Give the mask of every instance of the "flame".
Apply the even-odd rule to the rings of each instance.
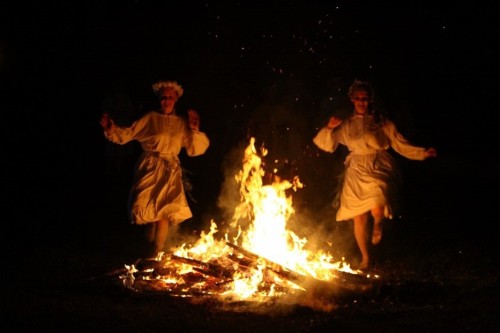
[[[209,232],[202,231],[198,240],[193,244],[183,244],[179,247],[172,249],[172,254],[159,253],[155,261],[161,263],[160,268],[153,271],[143,270],[144,277],[140,279],[136,276],[139,271],[134,265],[126,266],[127,274],[121,276],[123,284],[130,288],[136,288],[141,281],[156,280],[155,288],[160,289],[164,288],[180,293],[198,291],[211,294],[224,301],[234,301],[249,300],[262,302],[268,299],[307,291],[300,283],[304,279],[310,278],[323,281],[331,281],[338,278],[338,272],[356,274],[344,260],[334,262],[333,257],[330,253],[323,251],[314,252],[307,250],[307,239],[301,238],[287,228],[287,222],[295,212],[292,203],[292,197],[285,194],[290,189],[296,191],[304,186],[296,175],[291,181],[282,179],[275,174],[272,184],[264,184],[263,178],[265,174],[262,160],[255,147],[255,138],[251,138],[250,143],[244,151],[242,168],[234,178],[239,185],[240,203],[235,209],[230,228],[222,240],[215,237],[219,232],[217,224],[212,219]],[[200,269],[204,272],[214,272],[215,277],[200,277]],[[250,262],[245,262],[245,250],[255,255]],[[261,157],[267,156],[267,150],[261,147]]]

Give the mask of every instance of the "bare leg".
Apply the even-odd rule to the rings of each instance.
[[[360,266],[361,269],[365,269],[369,267],[370,260],[368,248],[368,213],[364,213],[364,214],[354,217],[354,232],[355,238],[357,242],[358,247],[361,253],[362,260]]]
[[[384,213],[384,208],[383,206],[379,206],[372,209],[371,211],[374,221],[372,233],[372,238],[371,240],[373,245],[375,245],[379,244],[382,238],[383,234],[382,222],[385,218]]]
[[[156,228],[154,244],[156,253],[157,253],[164,250],[165,243],[168,235],[169,227],[169,221],[167,220],[161,220],[157,222],[156,223]]]
[[[145,237],[148,244],[152,244],[154,242],[155,238],[156,223],[148,223],[145,227]]]

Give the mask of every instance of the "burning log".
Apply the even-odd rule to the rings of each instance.
[[[206,262],[191,258],[183,257],[171,254],[160,260],[148,259],[134,263],[137,271],[133,272],[134,280],[132,286],[135,291],[150,292],[165,292],[173,296],[177,295],[188,296],[200,295],[204,296],[222,294],[227,286],[233,282],[236,275],[251,277],[259,270],[259,264],[265,264],[261,268],[262,280],[259,286],[259,292],[268,293],[273,290],[282,294],[297,295],[298,291],[314,298],[326,298],[346,295],[353,292],[366,294],[372,292],[377,291],[381,281],[375,276],[361,275],[338,271],[333,272],[334,279],[330,281],[323,281],[311,276],[302,275],[279,264],[236,245],[229,243],[225,243],[232,249],[232,253],[227,254],[210,262]],[[191,266],[191,269],[181,269],[183,265]]]
[[[227,243],[227,245],[240,254],[244,256],[247,262],[254,264],[259,260],[265,263],[266,267],[282,278],[291,281],[295,283],[299,283],[304,280],[305,276],[291,270],[281,265],[263,257],[251,252],[231,243]]]
[[[261,260],[265,263],[267,268],[282,279],[289,281],[307,289],[313,294],[336,295],[336,296],[350,292],[363,293],[377,291],[380,286],[380,280],[378,276],[362,275],[355,274],[339,271],[334,272],[334,279],[331,281],[325,281],[317,279],[309,275],[307,276],[298,273],[270,260],[230,243],[226,244],[244,258],[239,258],[237,254],[230,257],[237,260],[242,260],[249,265],[255,265],[256,260]]]
[[[140,271],[154,270],[162,265],[162,261],[154,259],[143,259],[141,260],[135,264],[135,267]]]
[[[205,270],[209,270],[211,266],[207,263],[197,260],[189,258],[177,256],[175,255],[171,255],[170,258],[171,261],[177,262],[190,265],[199,269]]]
[[[193,266],[195,270],[204,274],[207,275],[218,278],[231,278],[235,270],[231,270],[221,265],[216,264],[211,262],[207,263],[197,260],[189,258],[181,257],[175,255],[171,255],[171,260],[179,262]]]

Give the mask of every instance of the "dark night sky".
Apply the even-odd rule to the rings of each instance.
[[[500,40],[497,1],[471,0],[292,0],[288,1],[90,0],[1,0],[0,5],[0,84],[1,154],[2,224],[2,300],[3,324],[35,331],[65,329],[99,331],[112,327],[119,331],[173,329],[212,330],[240,325],[241,331],[274,327],[279,331],[351,331],[355,330],[400,331],[493,331],[498,313],[498,233],[493,231],[498,199],[493,193],[500,187],[498,116],[500,103],[498,79],[500,56],[495,50]],[[311,144],[314,134],[332,112],[338,111],[353,79],[367,79],[374,84],[378,100],[408,139],[419,145],[435,146],[439,154],[435,160],[411,161],[394,154],[403,170],[402,211],[384,232],[384,243],[374,254],[376,265],[388,278],[378,290],[342,300],[332,316],[300,307],[284,311],[277,301],[272,304],[279,310],[271,316],[243,312],[246,302],[236,303],[237,312],[220,315],[210,301],[191,304],[154,297],[153,293],[124,297],[111,284],[118,274],[101,274],[136,259],[140,243],[134,246],[137,229],[130,229],[126,208],[133,163],[126,164],[125,176],[107,172],[108,146],[99,123],[104,101],[116,83],[131,100],[137,116],[155,106],[156,100],[150,86],[158,79],[178,80],[185,89],[178,111],[194,106],[201,114],[201,126],[212,142],[204,156],[180,159],[190,173],[196,203],[191,205],[194,219],[182,224],[193,238],[213,219],[221,227],[221,211],[239,199],[236,192],[224,191],[238,169],[248,135],[253,135],[269,149],[271,157],[290,160],[305,187],[292,195],[295,213],[287,228],[310,240],[341,239],[340,249],[348,262],[355,263],[355,241],[345,223],[336,224],[332,206],[337,177],[343,169],[342,155],[321,152]],[[324,306],[334,288],[313,284],[314,296],[305,301]],[[340,296],[359,280],[353,278]]]
[[[197,108],[202,115],[202,126],[212,139],[211,152],[204,162],[215,169],[234,144],[245,137],[249,129],[267,144],[285,147],[278,155],[306,154],[313,134],[345,94],[346,87],[354,78],[367,79],[374,83],[380,99],[405,134],[416,143],[435,146],[443,159],[463,158],[472,162],[488,153],[493,160],[492,148],[500,142],[492,129],[499,101],[497,79],[498,57],[493,51],[499,32],[491,1],[470,2],[437,0],[380,2],[376,1],[232,1],[222,4],[216,1],[95,1],[5,1],[1,3],[0,68],[2,96],[3,142],[9,156],[6,175],[33,175],[37,180],[64,175],[86,179],[99,169],[103,156],[103,138],[98,122],[104,97],[109,93],[113,82],[119,82],[138,110],[147,110],[154,102],[151,85],[156,79],[172,79],[180,82],[187,91],[180,104]],[[284,138],[281,132],[284,127],[289,129]]]

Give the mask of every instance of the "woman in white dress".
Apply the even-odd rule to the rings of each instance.
[[[349,87],[348,96],[354,107],[354,111],[351,116],[344,120],[334,116],[330,117],[327,125],[318,132],[312,141],[322,150],[333,153],[340,143],[348,148],[349,153],[345,161],[345,171],[340,194],[340,205],[336,217],[337,221],[354,220],[354,235],[361,254],[361,261],[358,269],[365,270],[371,267],[369,248],[370,248],[370,237],[373,245],[379,244],[383,236],[382,221],[387,218],[392,219],[391,201],[397,189],[397,175],[395,161],[387,150],[391,148],[399,154],[411,160],[423,160],[429,157],[437,156],[436,150],[432,148],[417,147],[408,142],[398,131],[393,122],[380,116],[376,115],[372,106],[374,94],[371,85],[367,82],[357,80]]]
[[[123,145],[133,140],[139,141],[143,151],[136,165],[133,185],[130,192],[129,210],[131,223],[140,225],[148,224],[148,240],[154,248],[156,254],[164,249],[170,226],[178,224],[193,216],[188,204],[182,179],[182,170],[178,156],[184,147],[188,156],[196,156],[204,154],[210,143],[207,135],[199,130],[199,114],[194,110],[188,110],[188,121],[176,114],[175,105],[183,93],[183,89],[176,81],[159,81],[152,86],[159,99],[161,110],[149,112],[128,127],[117,126],[108,114],[103,114],[100,123],[104,130],[105,137],[112,142]]]

